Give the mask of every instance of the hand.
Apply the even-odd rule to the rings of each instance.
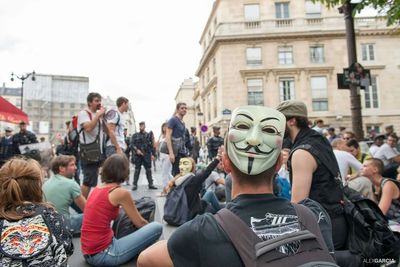
[[[172,153],[169,154],[169,158],[172,164],[173,163],[175,162],[175,155]]]
[[[136,152],[138,155],[143,156],[144,155],[142,151],[138,149],[137,148]]]
[[[154,155],[151,155],[151,161],[154,161],[155,158]]]
[[[99,107],[101,108],[97,111],[96,115],[97,113],[98,117],[102,117],[105,113],[106,112],[106,108],[102,106],[103,107]]]

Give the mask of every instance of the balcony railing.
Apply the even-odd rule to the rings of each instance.
[[[334,31],[336,30],[345,31],[345,24],[344,19],[341,15],[336,17],[306,18],[282,19],[251,21],[235,22],[224,22],[219,24],[214,36],[246,35],[251,34],[274,34],[285,33],[325,31]],[[391,29],[386,26],[386,17],[360,17],[355,19],[355,29]]]

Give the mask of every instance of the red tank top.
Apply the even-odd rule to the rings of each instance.
[[[109,193],[114,187],[106,187],[102,188],[96,187],[91,193],[86,203],[84,213],[81,231],[81,247],[83,255],[90,255],[98,253],[106,249],[111,244],[113,236],[113,232],[110,225],[112,220],[117,218],[119,211],[119,206],[116,207],[111,204],[108,197]]]

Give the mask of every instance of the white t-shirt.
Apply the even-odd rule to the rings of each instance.
[[[369,152],[372,157],[375,157],[376,152],[379,150],[379,146],[378,146],[374,144],[373,143],[369,149]]]
[[[96,138],[99,133],[100,143],[102,145],[103,131],[101,126],[101,122],[98,122],[92,131],[88,132],[84,130],[80,133],[79,139],[80,143],[85,144],[93,143],[96,139]],[[81,110],[78,115],[78,131],[80,131],[84,123],[91,121],[90,116],[89,118],[89,111],[93,120],[97,112],[92,112],[86,109],[85,110]],[[99,126],[100,128],[100,133],[99,130]]]
[[[119,111],[120,110],[115,110],[115,116],[112,117],[107,119],[107,123],[112,123],[116,125],[115,129],[114,131],[117,142],[121,148],[122,150],[126,150],[127,146],[125,142],[124,131],[124,130],[126,127],[126,122],[123,116]],[[113,146],[112,142],[111,144],[111,139],[108,139],[106,146]]]
[[[358,172],[362,169],[362,165],[353,155],[348,152],[335,149],[333,151],[337,160],[342,178],[343,183],[345,183],[346,176],[348,175],[350,167],[354,169]]]
[[[389,164],[391,159],[399,155],[399,153],[395,147],[391,147],[386,143],[379,147],[379,148],[375,154],[375,156],[374,157],[382,160],[385,166]]]

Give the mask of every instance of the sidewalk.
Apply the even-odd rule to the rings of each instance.
[[[164,239],[168,239],[172,233],[176,228],[168,225],[162,221],[163,213],[163,209],[165,201],[165,197],[158,197],[158,196],[162,190],[160,173],[159,172],[159,167],[155,173],[153,169],[153,177],[155,185],[160,189],[156,190],[149,190],[147,186],[147,180],[145,175],[145,171],[142,167],[138,185],[138,191],[131,191],[133,199],[138,199],[144,196],[149,196],[153,198],[156,202],[155,218],[154,220],[163,224],[163,233],[160,240]],[[73,242],[74,244],[74,253],[69,259],[69,266],[74,267],[83,267],[90,266],[85,262],[84,258],[80,249],[80,238],[74,238]],[[132,261],[120,266],[136,266],[136,259],[132,260]],[[130,184],[132,184],[133,172],[131,168],[130,180]],[[123,185],[124,188],[130,190],[132,185]]]

